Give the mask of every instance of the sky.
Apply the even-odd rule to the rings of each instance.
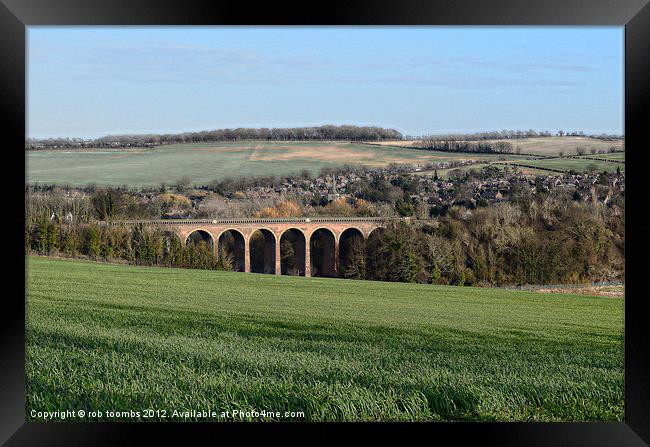
[[[239,127],[295,127],[335,124],[373,125],[394,128],[406,135],[418,135],[510,129],[561,130],[624,134],[624,27],[187,27],[28,27],[27,32],[27,136],[33,138],[62,137],[93,138],[110,134],[169,133]]]

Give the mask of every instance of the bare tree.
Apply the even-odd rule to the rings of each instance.
[[[191,186],[192,182],[191,178],[188,176],[184,176],[177,182],[176,189],[180,192],[184,192],[188,190]]]

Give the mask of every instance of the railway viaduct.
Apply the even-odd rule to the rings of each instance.
[[[366,240],[375,230],[385,227],[388,222],[401,219],[375,218],[356,218],[314,217],[312,218],[252,218],[201,220],[183,220],[179,219],[118,221],[108,222],[111,226],[133,226],[140,225],[156,227],[174,235],[184,244],[198,243],[203,240],[218,257],[224,248],[233,258],[233,269],[238,271],[277,274],[291,274],[305,276],[338,276],[340,259],[354,240]],[[292,257],[291,263],[286,261]]]

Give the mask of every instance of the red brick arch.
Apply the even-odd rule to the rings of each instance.
[[[226,231],[230,230],[239,232],[244,238],[245,249],[244,272],[250,272],[250,239],[253,233],[258,230],[266,230],[273,234],[275,241],[275,275],[280,274],[280,241],[283,233],[290,229],[295,229],[302,233],[305,239],[305,276],[311,276],[310,247],[311,237],[314,232],[320,229],[329,230],[335,237],[335,250],[338,258],[340,238],[344,231],[348,229],[358,230],[365,240],[374,229],[386,226],[388,222],[396,219],[372,218],[358,218],[314,217],[312,218],[277,218],[257,219],[243,218],[239,219],[191,220],[163,220],[111,222],[110,225],[130,226],[140,224],[153,226],[176,233],[180,240],[186,243],[188,236],[193,232],[198,230],[206,232],[212,238],[215,255],[218,245],[219,237]]]

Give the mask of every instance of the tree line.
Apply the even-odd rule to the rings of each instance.
[[[542,131],[531,130],[512,130],[488,131],[467,133],[443,134],[435,134],[424,136],[423,139],[454,141],[476,141],[502,139],[519,139],[541,137],[550,137],[555,135],[555,134],[546,130]],[[559,131],[563,134],[565,132]]]
[[[560,131],[553,133],[548,131],[522,130],[512,130],[490,131],[459,134],[432,134],[421,137],[406,136],[394,129],[374,126],[336,125],[324,125],[322,126],[278,128],[230,128],[171,134],[152,134],[110,135],[94,139],[72,138],[49,138],[45,139],[27,138],[25,147],[29,150],[63,148],[145,147],[172,144],[216,142],[229,142],[253,140],[268,141],[365,141],[400,140],[447,141],[481,141],[505,139],[507,140],[557,136],[578,136],[595,138],[607,141],[623,139],[621,135],[608,134],[586,135],[581,131]]]
[[[139,265],[218,270],[231,270],[233,261],[230,254],[224,252],[222,256],[215,256],[210,246],[205,241],[183,245],[176,236],[164,231],[137,226],[132,229],[122,227],[100,226],[96,224],[76,224],[68,225],[44,221],[34,225],[25,225],[25,248],[27,253],[73,257],[81,257],[93,260],[116,261]]]
[[[602,133],[600,134],[587,135],[582,131],[569,131],[559,130],[556,134],[547,130],[537,131],[530,129],[528,130],[512,130],[490,131],[467,133],[427,135],[421,138],[426,139],[453,141],[475,141],[505,139],[517,139],[534,138],[558,136],[575,136],[595,138],[605,140],[616,140],[624,138],[620,135]]]
[[[247,128],[221,129],[175,134],[112,135],[88,140],[76,138],[28,139],[26,147],[32,149],[91,147],[134,147],[155,146],[165,144],[199,143],[210,142],[229,142],[251,140],[274,141],[329,141],[333,140],[356,141],[402,140],[402,134],[396,130],[374,126],[334,125],[325,125],[314,127],[268,128]]]
[[[513,153],[513,147],[512,143],[503,141],[464,141],[444,140],[429,138],[425,138],[417,146],[423,149],[447,152],[459,152],[482,153]]]

